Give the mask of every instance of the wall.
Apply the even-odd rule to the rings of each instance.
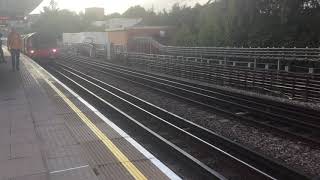
[[[112,31],[108,32],[109,41],[115,45],[119,46],[119,45],[123,46],[127,46],[128,40],[128,34],[126,30],[123,30],[119,31]]]
[[[92,39],[93,43],[96,44],[108,44],[109,40],[108,39],[108,34],[104,32],[82,32],[80,33],[63,33],[63,43],[68,44],[73,44],[84,43],[84,41],[86,41],[90,39]]]
[[[160,31],[164,29],[162,28],[163,29],[157,28],[151,28],[149,29],[145,28],[141,29],[135,28],[133,29],[129,29],[128,34],[129,32],[129,37],[132,37],[130,38],[137,36],[154,37],[160,37]]]

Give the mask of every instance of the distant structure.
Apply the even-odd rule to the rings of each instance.
[[[104,21],[99,21],[93,22],[92,26],[93,25],[97,27],[104,27],[104,28],[108,35],[108,40],[112,45],[112,47],[119,50],[120,51],[126,51],[128,47],[130,40],[131,40],[135,37],[150,37],[158,40],[162,40],[167,38],[169,33],[170,35],[172,31],[172,28],[168,26],[145,26],[143,23],[143,19],[141,18],[114,18]]]
[[[19,29],[19,28],[23,28],[25,25],[25,16],[28,14],[42,2],[42,0],[0,0],[0,30],[2,33],[6,31],[11,27],[9,26],[14,26]]]
[[[71,33],[64,33],[63,40],[63,44],[76,44],[87,43],[87,40],[90,40],[89,44],[104,44],[112,52],[126,52],[130,46],[132,40],[136,37],[148,37],[156,40],[160,42],[165,42],[170,38],[168,38],[174,31],[173,27],[167,26],[146,26],[143,22],[143,18],[114,18],[104,21],[96,21],[92,22],[92,26],[100,27],[105,30],[102,32],[93,32]],[[110,57],[110,54],[107,55]],[[99,36],[95,35],[99,34]]]
[[[104,8],[94,7],[90,8],[86,8],[85,11],[85,15],[91,19],[96,21],[100,21],[104,19],[105,15],[104,12]]]
[[[131,26],[131,27],[112,29],[106,29],[109,39],[110,42],[117,52],[120,51],[127,51],[130,42],[133,38],[138,37],[149,37],[160,41],[160,42],[167,39],[169,35],[173,33],[173,28],[169,26]]]
[[[122,29],[130,27],[138,26],[142,22],[142,18],[114,18],[104,21],[96,21],[92,23],[92,25],[98,27],[102,27],[107,30]]]
[[[125,29],[126,28],[133,27],[137,26],[141,24],[143,19],[141,18],[113,18],[106,21],[106,22],[105,26],[106,30]]]
[[[0,17],[7,17],[9,21],[10,20],[14,20],[22,18],[26,15],[28,14],[42,2],[42,0],[0,0]]]

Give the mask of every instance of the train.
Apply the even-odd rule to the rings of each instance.
[[[22,36],[22,42],[23,40],[22,47],[22,51],[24,54],[37,61],[47,63],[52,62],[59,57],[60,51],[58,47],[57,39],[54,36],[46,34],[36,33],[29,33],[31,34],[26,34]]]

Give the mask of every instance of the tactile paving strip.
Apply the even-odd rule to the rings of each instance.
[[[62,117],[64,118],[66,123],[71,126],[81,125],[85,125],[81,119],[74,113],[69,113],[71,114],[61,114],[61,118]],[[96,124],[103,123],[105,125],[106,125],[105,122],[104,122],[99,118],[95,115],[95,113],[91,111],[87,111],[86,113],[85,111],[86,116],[90,119],[92,123]]]
[[[76,126],[68,126],[73,134],[73,135],[77,140],[80,144],[83,143],[91,141],[94,141],[99,140],[95,134],[87,127],[89,126],[83,125],[80,125]]]
[[[98,141],[93,141],[85,142],[81,144],[84,148],[84,150],[88,156],[85,156],[92,167],[96,167],[100,165],[105,165],[113,163],[119,163],[118,159],[111,153],[109,149],[106,148],[104,144],[100,141],[96,140]]]
[[[134,180],[134,178],[130,175],[131,174],[122,167],[124,166],[118,163],[114,163],[116,164],[101,165],[96,168],[97,176],[100,180]],[[152,178],[155,179],[157,178]]]
[[[72,171],[72,169],[77,169],[75,168],[83,167],[88,165],[87,163],[82,157],[78,156],[67,156],[63,157],[53,158],[51,160],[50,157],[47,161],[49,170],[51,174],[58,173],[60,170],[60,172],[69,170]]]
[[[66,127],[67,126],[56,125],[54,126],[46,126],[38,127],[36,130],[40,136],[40,137],[45,144],[49,144],[58,146],[73,145],[77,144],[77,142],[69,131]]]
[[[62,146],[58,147],[53,145],[50,145],[46,146],[46,156],[49,160],[50,159],[65,157],[74,157],[76,156],[81,157],[83,154],[82,147],[78,144],[74,145]]]
[[[38,121],[37,131],[41,138],[47,149],[47,161],[50,172],[51,171],[65,172],[65,176],[61,175],[58,177],[78,177],[80,178],[79,174],[84,173],[82,177],[91,176],[93,171],[101,179],[133,179],[132,175],[124,167],[115,157],[111,152],[91,131],[82,121],[66,104],[48,85],[38,73],[32,77],[37,79],[38,85],[42,87],[41,89],[36,92],[47,95],[47,99],[50,99],[50,102],[45,102],[58,108],[53,110],[56,121],[50,125],[49,120]],[[167,179],[165,175],[148,159],[132,146],[125,138],[120,136],[117,132],[104,122],[93,112],[77,99],[72,97],[67,91],[66,95],[100,130],[110,138],[113,142],[144,175],[151,179]],[[88,175],[85,171],[80,171],[83,167],[88,169]],[[35,86],[30,85],[30,90],[36,89]],[[44,114],[39,113],[37,117],[44,117]],[[73,168],[77,168],[80,168],[78,174]],[[48,150],[48,149],[52,147],[57,150]],[[62,88],[54,82],[53,82],[60,89]],[[31,92],[30,96],[34,96],[35,94]],[[71,169],[70,172],[64,171],[69,169]],[[121,162],[125,164],[130,162]],[[64,119],[64,123],[60,120]],[[70,150],[73,152],[66,152]]]
[[[71,109],[69,107],[61,98],[62,97],[51,97],[52,102],[55,104],[57,114],[64,114],[73,113],[75,112]],[[73,102],[76,106],[82,112],[86,113],[87,112],[91,112],[91,110],[85,106],[85,105],[75,98],[74,97],[72,98],[69,97],[69,100]]]

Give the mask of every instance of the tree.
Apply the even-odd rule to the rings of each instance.
[[[131,18],[141,18],[146,17],[148,13],[147,12],[144,8],[138,5],[138,6],[131,7],[126,11],[124,12],[122,16],[124,17]]]
[[[175,45],[182,46],[193,46],[197,45],[197,38],[196,36],[190,29],[187,25],[183,25],[176,33],[173,39],[173,42],[171,42]]]
[[[273,47],[319,47],[320,39],[320,0],[209,0],[205,5],[197,4],[193,7],[178,4],[174,4],[170,11],[164,10],[157,13],[152,9],[147,10],[140,6],[135,6],[128,9],[125,13],[121,14],[117,13],[106,16],[106,19],[118,17],[135,18],[143,18],[143,25],[168,26],[175,27],[176,31],[170,42],[173,44],[184,46],[220,46]],[[52,0],[50,6],[45,8],[41,15],[40,21],[33,26],[34,31],[47,31],[59,35],[63,32],[71,32],[103,30],[95,28],[90,26],[91,21],[82,14],[78,15],[72,12],[58,9],[56,3]]]
[[[79,32],[84,29],[84,25],[82,20],[81,22],[80,16],[73,12],[66,10],[60,10],[52,8],[46,7],[45,7],[43,11],[44,12],[41,12],[39,20],[34,24],[31,27],[33,32],[44,33],[52,35],[56,37],[57,38],[61,38],[63,32]]]

